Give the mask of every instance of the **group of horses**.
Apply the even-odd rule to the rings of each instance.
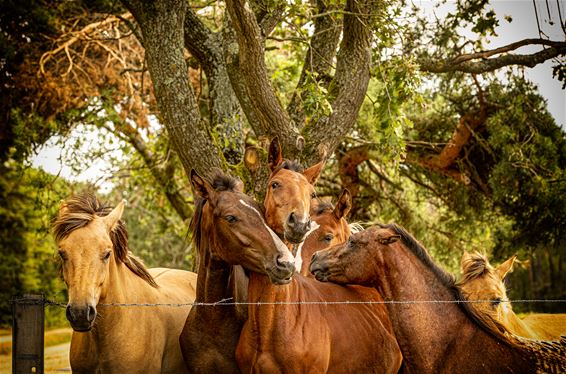
[[[190,177],[195,196],[195,209],[190,228],[197,255],[198,273],[162,268],[148,269],[128,251],[128,236],[121,218],[124,207],[122,202],[113,209],[102,206],[93,195],[75,196],[63,202],[52,227],[62,261],[62,272],[69,291],[67,317],[74,330],[69,353],[73,372],[162,373],[194,372],[199,373],[289,373],[506,372],[566,372],[565,340],[541,341],[521,338],[491,315],[462,302],[464,294],[453,277],[436,265],[425,249],[404,229],[396,225],[386,225],[365,230],[353,230],[345,219],[351,207],[351,196],[345,189],[335,206],[319,201],[313,187],[324,166],[322,162],[304,170],[296,163],[283,159],[279,142],[275,138],[269,147],[268,159],[270,174],[263,206],[244,193],[243,182],[217,171],[210,180],[192,172]]]

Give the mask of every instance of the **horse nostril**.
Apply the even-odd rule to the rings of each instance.
[[[96,310],[93,306],[89,305],[87,309],[87,319],[89,322],[93,322],[96,317]]]
[[[294,226],[296,223],[296,217],[294,212],[292,212],[289,216],[287,222],[289,226]]]
[[[66,309],[66,317],[69,322],[73,322],[74,318],[74,317],[71,310],[70,306],[67,306]]]
[[[311,259],[311,263],[317,260],[317,258],[318,252],[316,252],[312,255]]]

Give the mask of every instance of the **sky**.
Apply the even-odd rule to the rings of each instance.
[[[91,129],[84,127],[79,127],[66,139],[55,137],[42,146],[39,151],[32,159],[32,166],[42,168],[50,173],[67,179],[79,181],[89,181],[95,184],[101,192],[109,192],[113,185],[109,180],[112,173],[108,162],[104,158],[96,160],[87,168],[79,171],[73,171],[65,161],[79,138],[81,145],[72,151],[73,156],[86,157],[87,153],[99,140],[98,135]],[[539,34],[532,0],[492,0],[492,6],[498,16],[501,16],[500,25],[497,29],[498,36],[493,38],[487,48],[491,49],[503,46],[512,42],[527,38],[538,38]],[[527,78],[536,83],[542,96],[547,100],[549,110],[559,125],[566,129],[566,90],[562,90],[561,83],[552,78],[552,62],[548,61],[531,69],[525,69],[525,74]],[[560,4],[563,17],[566,17],[566,0],[535,0],[541,28],[551,40],[564,41],[565,36],[560,29],[558,19],[557,4]],[[450,3],[439,8],[433,7],[438,1],[426,0],[413,0],[414,4],[420,7],[422,11],[432,16],[434,11],[438,16],[442,16],[455,7]],[[525,47],[516,51],[516,53],[530,53],[540,50],[540,47]],[[105,157],[121,157],[120,151],[116,148]],[[510,23],[502,19],[507,14],[514,20]],[[551,18],[548,17],[547,3],[551,11]],[[550,21],[554,21],[554,25],[550,25]]]

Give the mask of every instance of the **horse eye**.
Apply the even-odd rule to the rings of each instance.
[[[232,215],[228,215],[223,218],[229,223],[232,224],[238,221],[237,217],[236,217]]]
[[[315,199],[317,197],[316,192],[312,192],[314,193],[311,193],[311,199]]]
[[[278,182],[275,182],[271,183],[272,190],[273,189],[275,189],[279,187],[280,185],[280,183]]]
[[[110,258],[111,252],[112,251],[107,251],[109,252],[106,252],[103,258],[104,261],[106,261]]]
[[[331,242],[333,240],[334,236],[331,234],[327,234],[326,236],[325,234],[324,240],[328,242]]]
[[[492,305],[493,307],[497,307],[502,301],[502,299],[500,298],[496,298],[492,300]]]
[[[61,259],[64,261],[68,258],[67,257],[66,253],[62,250],[58,250],[58,253]]]

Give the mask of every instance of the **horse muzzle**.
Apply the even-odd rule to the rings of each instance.
[[[292,279],[295,269],[294,263],[280,260],[282,259],[277,257],[276,265],[272,267],[267,270],[267,275],[269,276],[271,283],[278,285],[282,285],[290,283]]]
[[[318,281],[327,282],[329,274],[329,268],[325,261],[319,257],[317,251],[312,257],[310,267],[309,265],[309,270],[315,277]]]
[[[311,225],[311,220],[300,221],[292,212],[285,225],[284,234],[284,238],[288,241],[294,244],[298,244],[304,241],[306,236],[310,229]]]
[[[96,318],[97,314],[96,309],[94,306],[86,304],[81,305],[69,304],[66,309],[66,316],[72,327],[74,331],[81,332],[86,332],[91,330],[93,324]]]

